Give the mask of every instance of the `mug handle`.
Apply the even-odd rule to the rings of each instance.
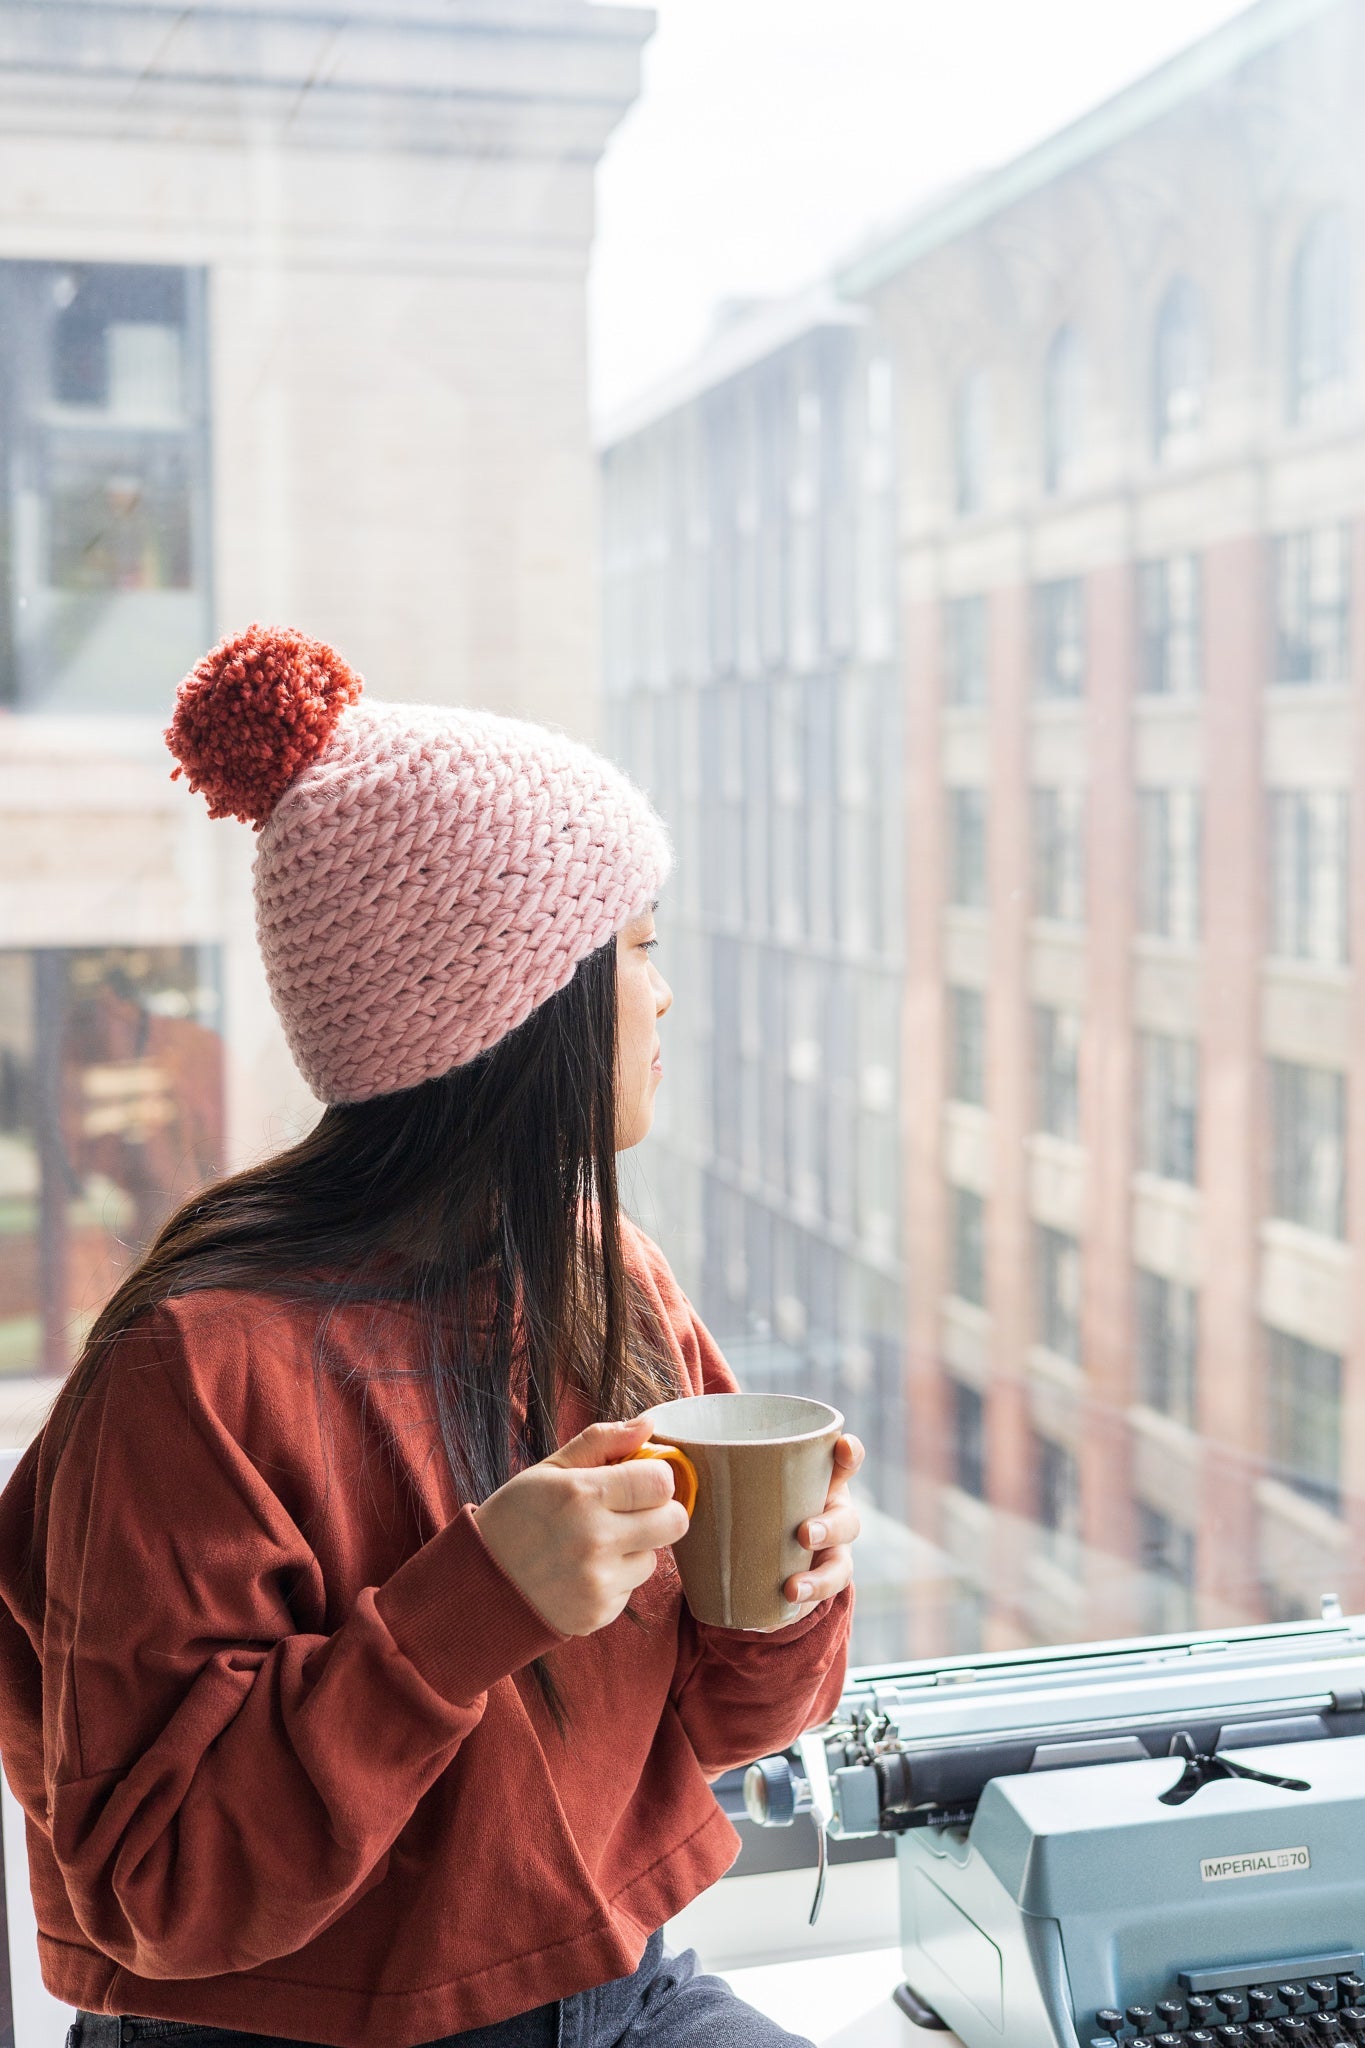
[[[698,1494],[698,1478],[695,1466],[685,1452],[675,1446],[650,1441],[631,1455],[631,1459],[654,1458],[665,1460],[673,1466],[675,1475],[675,1496],[683,1506],[690,1520]]]

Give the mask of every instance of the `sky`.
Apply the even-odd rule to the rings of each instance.
[[[689,359],[706,336],[722,301],[788,292],[816,279],[837,259],[946,184],[1009,159],[1244,9],[1244,0],[927,0],[657,0],[657,31],[645,51],[642,94],[612,137],[598,175],[598,229],[590,288],[592,389],[599,415],[636,396]]]

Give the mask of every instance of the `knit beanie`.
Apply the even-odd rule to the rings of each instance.
[[[292,630],[253,625],[208,653],[180,686],[166,741],[191,789],[206,794],[210,817],[232,816],[253,824],[259,834],[253,872],[257,932],[272,998],[295,1060],[310,1088],[325,1103],[358,1102],[425,1082],[488,1051],[573,978],[576,967],[656,897],[671,863],[667,833],[644,795],[608,761],[554,730],[484,712],[362,700],[362,681],[331,648]]]

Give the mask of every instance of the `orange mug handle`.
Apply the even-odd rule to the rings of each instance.
[[[683,1506],[690,1520],[698,1494],[698,1479],[695,1466],[685,1452],[675,1446],[650,1441],[632,1454],[632,1459],[655,1458],[665,1460],[673,1466],[675,1475],[675,1496]]]

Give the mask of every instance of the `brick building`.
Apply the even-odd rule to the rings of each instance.
[[[1360,374],[1365,191],[1357,112],[1365,82],[1365,8],[1356,0],[1266,0],[1026,157],[959,193],[847,267],[839,289],[866,305],[896,376],[905,719],[906,967],[902,1079],[911,1471],[914,1523],[953,1563],[912,1601],[916,1648],[997,1644],[1314,1613],[1324,1590],[1365,1601],[1365,1349],[1357,1272],[1365,1243],[1365,1038],[1356,965],[1365,955],[1365,890],[1354,889],[1365,740],[1359,710],[1365,649],[1365,388]]]

